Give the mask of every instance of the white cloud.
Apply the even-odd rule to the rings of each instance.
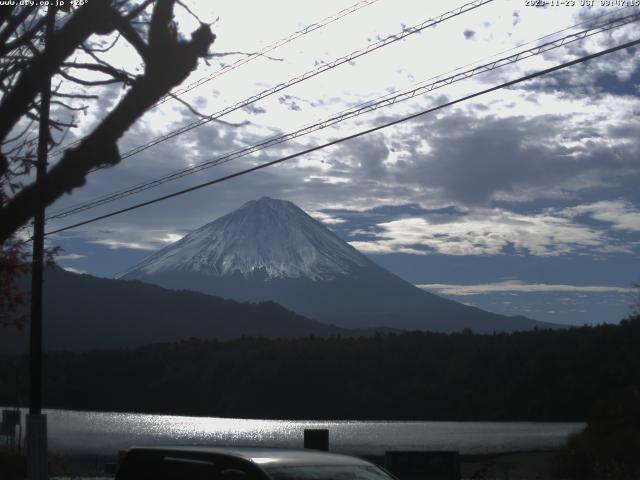
[[[564,211],[570,216],[583,215],[587,215],[596,220],[603,222],[610,223],[613,228],[618,230],[635,231],[640,231],[640,211],[633,205],[625,201],[619,200],[617,201],[602,201],[570,208]]]
[[[90,273],[84,270],[80,270],[72,267],[64,267],[64,270],[67,271],[78,274],[87,274]]]
[[[307,212],[310,216],[319,221],[327,225],[333,225],[342,224],[346,222],[345,220],[339,217],[335,217],[323,212],[319,211],[314,211],[312,212]]]
[[[95,231],[91,232],[91,236],[100,235],[107,238],[92,238],[86,241],[92,244],[104,246],[112,250],[123,249],[129,249],[147,251],[154,251],[179,240],[185,235],[171,231],[145,230],[137,230],[126,228],[126,229],[102,231]]]
[[[152,251],[157,249],[157,247],[153,245],[135,242],[121,241],[113,239],[102,239],[98,240],[92,240],[88,242],[90,243],[105,246],[112,250],[119,249],[126,249],[145,250]]]
[[[435,194],[458,200],[464,191],[472,201],[524,195],[529,201],[551,193],[558,197],[602,183],[601,175],[593,175],[585,185],[576,182],[583,165],[560,166],[555,155],[543,162],[540,151],[526,158],[520,148],[505,149],[505,139],[516,138],[515,146],[575,144],[587,150],[587,141],[604,142],[606,130],[611,124],[627,124],[639,102],[614,96],[595,103],[590,95],[566,97],[559,91],[515,88],[482,98],[482,104],[467,104],[458,109],[474,118],[485,117],[477,126],[454,119],[458,124],[438,128],[441,119],[431,124],[405,123],[385,132],[381,148],[417,141],[413,151],[396,147],[378,159],[374,136],[365,137],[350,153],[346,146],[339,154],[351,153],[354,161],[330,167],[331,149],[304,157],[268,174],[274,181],[290,185],[306,178],[305,188],[289,189],[287,197],[299,204],[319,203],[312,197],[345,201],[351,209],[360,203],[371,207],[382,196],[404,203]],[[235,129],[209,124],[137,156],[135,161],[104,171],[102,185],[125,186],[245,146],[281,131],[289,131],[343,109],[463,65],[506,50],[572,24],[581,13],[596,14],[598,9],[566,9],[550,18],[546,9],[524,9],[497,1],[465,14],[463,24],[453,20],[357,60],[355,65],[345,65],[286,90],[285,94],[296,98],[303,107],[300,112],[283,109],[275,97],[255,103],[265,114],[251,117],[252,124]],[[185,100],[202,99],[204,112],[211,113],[312,68],[314,60],[329,61],[376,40],[376,35],[398,32],[400,25],[412,25],[451,8],[438,3],[410,2],[399,9],[382,1],[278,49],[272,55],[286,59],[279,63],[262,57],[216,78],[215,87],[209,82],[185,96]],[[207,19],[221,18],[214,28],[218,36],[213,49],[218,52],[243,50],[253,51],[345,7],[333,0],[312,6],[291,2],[267,25],[254,18],[260,28],[237,29],[240,19],[246,27],[245,5],[232,2],[227,5],[190,1],[191,8]],[[122,147],[130,148],[172,128],[193,121],[176,102],[169,102],[147,114],[122,140]],[[453,98],[506,75],[513,78],[533,64],[513,65],[505,72],[471,79],[441,91]],[[383,121],[368,115],[298,141],[313,144]],[[246,177],[236,193],[244,201],[266,193],[264,174]],[[481,124],[494,125],[497,118],[520,126],[520,130],[506,131],[501,123],[494,131],[480,132],[477,145],[464,143]],[[427,100],[422,95],[397,106],[393,113],[409,113],[423,108],[440,94],[439,90]],[[438,135],[460,152],[442,151],[443,168],[434,172],[433,163]],[[180,31],[186,34],[199,25],[182,8],[175,8]],[[208,218],[192,222],[190,228],[211,220],[211,207],[197,204],[188,215]],[[490,134],[499,140],[497,154],[475,155]],[[208,68],[203,62],[183,86],[219,69],[216,58]],[[539,68],[568,57],[565,49],[538,59]],[[130,67],[140,61],[126,49],[115,62]],[[166,226],[183,221],[184,213],[163,219]],[[529,120],[547,114],[562,115],[533,125]],[[246,112],[236,112],[228,119],[240,123],[247,119]],[[476,32],[475,43],[465,40],[463,33],[466,28]],[[439,50],[426,48],[434,42],[448,46],[446,55]],[[616,63],[598,72],[617,72],[621,67]],[[268,11],[272,7],[251,5],[252,11]],[[579,131],[580,139],[570,141],[563,137]],[[447,109],[442,117],[455,117],[455,110]],[[592,138],[582,133],[589,128],[597,134]],[[275,157],[285,146],[269,149]],[[504,162],[491,161],[507,151]],[[227,65],[237,57],[219,57]],[[196,182],[196,178],[186,178],[185,186]],[[380,115],[392,115],[391,110],[381,110]],[[587,74],[578,80],[593,82]],[[460,138],[451,138],[450,132],[458,132]],[[172,191],[175,184],[168,184],[165,191]],[[619,171],[605,165],[602,170]],[[632,62],[623,62],[627,71]]]
[[[76,254],[66,254],[64,255],[56,256],[56,260],[59,261],[65,261],[76,260],[84,258],[86,258],[86,255]]]
[[[304,182],[318,182],[330,184],[347,184],[351,183],[351,179],[342,177],[335,176],[319,175],[311,175],[303,179]]]
[[[438,253],[448,255],[498,255],[504,253],[507,248],[512,247],[517,253],[527,253],[538,256],[553,256],[577,252],[585,248],[597,250],[607,245],[608,239],[602,232],[586,226],[575,223],[568,219],[546,213],[530,215],[520,214],[499,209],[480,209],[469,215],[444,223],[433,223],[425,218],[408,218],[377,224],[375,229],[367,232],[373,240],[350,241],[352,246],[366,253],[382,254],[387,253],[406,253],[423,254]]]
[[[422,289],[435,292],[446,295],[460,296],[479,295],[497,293],[509,293],[513,292],[524,293],[545,293],[568,292],[593,293],[630,293],[638,290],[635,288],[630,288],[611,286],[585,286],[560,284],[528,283],[516,280],[509,280],[509,281],[481,284],[470,285],[450,284],[420,284],[416,286]]]
[[[164,236],[165,237],[159,238],[160,242],[169,244],[172,243],[176,242],[183,238],[184,235],[173,233],[169,233]]]
[[[377,223],[351,244],[371,255],[393,253],[497,256],[507,252],[543,256],[591,252],[638,252],[640,245],[615,241],[615,235],[640,230],[636,208],[600,205],[577,215],[559,209],[569,202],[591,203],[604,189],[637,184],[639,132],[633,120],[640,109],[640,98],[601,92],[597,84],[604,74],[627,78],[640,61],[640,56],[614,54],[566,71],[486,96],[395,127],[252,174],[90,226],[82,238],[107,248],[92,248],[106,266],[127,248],[149,253],[181,238],[179,234],[201,226],[263,194],[293,201],[339,233]],[[260,114],[240,110],[223,119],[237,123],[253,122],[238,128],[211,123],[150,149],[128,161],[90,176],[86,186],[61,200],[59,208],[103,195],[288,132],[389,92],[403,90],[418,82],[472,62],[478,64],[512,53],[511,48],[583,20],[579,15],[609,13],[609,9],[544,9],[526,8],[517,2],[493,2],[467,14],[330,71],[253,104]],[[365,9],[285,45],[270,54],[285,61],[260,58],[202,85],[183,97],[208,115],[315,67],[314,61],[328,62],[402,28],[453,8],[442,2],[404,2],[401,9],[393,2],[376,2]],[[557,64],[573,56],[564,48],[433,92],[271,148],[140,194],[142,201],[341,137],[467,94],[533,70]],[[345,7],[339,0],[282,4],[274,16],[272,4],[256,2],[199,2],[187,2],[206,22],[221,16],[213,28],[218,37],[212,51],[256,51],[278,39]],[[195,119],[173,100],[146,115],[120,142],[122,152]],[[376,207],[413,203],[429,209],[448,204],[459,211],[467,204],[473,211],[461,217],[402,218],[408,213],[369,214]],[[208,66],[202,62],[183,87],[242,57],[215,57]],[[111,108],[123,90],[118,86],[101,95],[100,111],[89,114],[80,131]],[[488,207],[519,201],[514,210],[537,208],[526,203],[544,199],[543,205],[559,202],[558,209],[523,214]],[[199,25],[180,7],[175,8],[180,32],[187,34]],[[579,55],[601,49],[600,34],[570,48]],[[492,281],[495,266],[490,259],[477,273],[478,281]],[[124,66],[140,63],[128,48],[114,63]],[[331,212],[323,217],[316,212],[326,208],[363,211],[362,217]],[[282,94],[293,97],[302,110],[292,110],[277,101]],[[464,29],[475,31],[475,42],[465,40]],[[549,271],[548,285],[574,280],[559,280]],[[596,278],[576,280],[594,284],[607,283]],[[633,189],[619,189],[621,197]],[[247,6],[255,14],[246,17]]]

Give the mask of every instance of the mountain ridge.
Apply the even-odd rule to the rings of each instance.
[[[134,266],[118,277],[124,280],[139,280],[172,289],[187,289],[241,301],[253,302],[271,300],[312,319],[346,328],[372,328],[385,327],[450,332],[468,328],[480,332],[527,330],[533,328],[558,328],[553,324],[534,320],[521,316],[512,317],[496,314],[440,297],[420,289],[384,269],[366,257],[291,202],[264,197],[246,203],[238,209],[197,229]]]
[[[356,268],[368,265],[372,262],[354,248],[344,242],[332,232],[314,220],[305,212],[291,202],[264,197],[248,202],[238,209],[189,233],[176,242],[162,249],[115,278],[126,278],[137,271],[146,274],[154,274],[173,270],[223,276],[230,275],[237,271],[246,277],[263,268],[268,278],[308,278],[312,280],[327,280],[348,274]]]
[[[176,342],[192,338],[224,341],[247,336],[270,338],[299,338],[315,335],[320,337],[356,334],[331,325],[326,325],[304,317],[273,302],[256,304],[242,303],[197,292],[181,290],[171,290],[147,283],[109,279],[74,273],[56,267],[45,271],[44,285],[43,334],[45,351],[81,351],[95,349],[128,348],[157,343]],[[18,330],[5,328],[0,336],[0,353],[18,353],[28,351],[29,329]],[[28,289],[29,276],[20,279],[24,289]]]

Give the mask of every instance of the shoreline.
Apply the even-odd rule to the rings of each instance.
[[[117,410],[110,409],[98,410],[93,410],[89,408],[48,406],[44,405],[42,413],[75,413],[117,415],[142,415],[168,417],[180,417],[200,419],[209,419],[263,421],[292,422],[315,422],[319,423],[330,422],[392,423],[423,423],[427,422],[440,423],[466,423],[471,424],[475,423],[512,424],[516,423],[525,424],[565,424],[569,423],[586,424],[586,419],[577,418],[559,419],[541,419],[529,418],[503,419],[479,418],[469,419],[465,417],[421,418],[365,417],[361,418],[321,417],[292,417],[268,416],[245,417],[231,415],[227,416],[182,412],[125,409]],[[6,406],[0,404],[0,409],[16,409],[21,411],[23,415],[28,414],[28,404]]]

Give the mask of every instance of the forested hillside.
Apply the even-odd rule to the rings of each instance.
[[[53,267],[45,272],[43,336],[44,350],[49,351],[85,351],[93,349],[131,348],[143,345],[177,341],[190,338],[228,340],[248,335],[272,338],[301,338],[312,334],[323,336],[342,334],[345,330],[309,319],[272,302],[243,303],[190,291],[176,291],[134,281],[128,282],[77,274]],[[29,342],[28,329],[19,330],[8,328],[0,331],[0,353],[20,353],[28,351]],[[23,288],[28,288],[26,281]]]
[[[314,338],[282,340],[247,338],[227,342],[211,341],[188,341],[133,349],[49,354],[45,357],[45,405],[54,408],[130,411],[259,418],[430,419],[499,420],[585,420],[594,406],[640,386],[640,317],[635,317],[614,325],[551,331],[536,331],[494,335],[414,333],[379,335],[367,338]],[[28,363],[25,356],[3,356],[0,360],[0,404],[25,403]]]

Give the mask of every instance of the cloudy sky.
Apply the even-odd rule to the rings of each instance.
[[[640,283],[640,160],[640,68],[640,58],[633,48],[532,80],[212,187],[49,237],[50,242],[65,248],[58,262],[67,269],[110,277],[192,230],[262,195],[291,200],[379,264],[424,289],[496,312],[570,324],[614,322],[625,316],[634,300],[633,283]],[[640,8],[598,7],[531,7],[523,0],[496,0],[323,73],[127,159],[115,168],[91,174],[86,186],[59,200],[49,213],[182,169],[319,121],[362,104],[512,54],[622,16],[640,12]],[[212,114],[303,73],[412,27],[465,3],[379,0],[225,73],[181,96],[204,114]],[[341,123],[80,214],[49,222],[48,231],[256,165],[417,112],[545,68],[640,37],[638,23],[611,30]],[[322,2],[190,1],[186,3],[203,21],[213,22],[217,36],[209,66],[203,63],[185,85],[216,72],[251,53],[353,5],[353,0],[326,0]],[[149,112],[119,143],[123,152],[198,119],[174,99]],[[82,136],[122,96],[122,87],[106,88],[69,139]],[[110,61],[132,70],[141,64],[134,51],[123,44],[112,51]],[[187,35],[198,26],[192,15],[178,6],[176,18],[180,33]]]

